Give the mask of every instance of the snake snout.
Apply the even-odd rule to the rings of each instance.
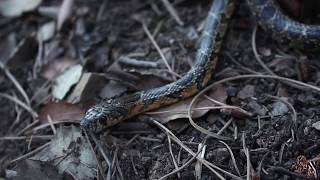
[[[90,108],[86,113],[84,117],[80,120],[80,124],[83,128],[88,129],[96,132],[97,126],[103,118],[104,117],[102,112],[97,109],[93,108]]]

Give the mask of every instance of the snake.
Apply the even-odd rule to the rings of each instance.
[[[100,132],[106,128],[118,124],[124,120],[129,119],[144,112],[154,110],[177,102],[187,98],[191,97],[207,86],[214,72],[223,40],[227,30],[229,20],[235,8],[235,0],[214,0],[207,15],[206,22],[203,28],[199,47],[196,53],[195,62],[189,71],[179,79],[173,82],[160,87],[124,95],[115,98],[105,99],[87,110],[80,122],[81,127],[92,132]],[[320,26],[306,24],[296,21],[283,13],[277,1],[273,0],[246,0],[250,10],[261,26],[264,30],[272,33],[273,35],[292,41],[317,44],[320,40]]]

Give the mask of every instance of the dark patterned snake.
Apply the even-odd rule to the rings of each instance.
[[[147,111],[153,110],[163,106],[171,104],[194,95],[205,87],[210,80],[218,60],[218,56],[224,35],[227,29],[228,21],[232,14],[234,8],[235,0],[214,0],[207,17],[206,23],[201,37],[200,46],[197,52],[195,64],[183,77],[176,81],[161,87],[126,95],[111,99],[103,100],[98,104],[90,108],[80,122],[81,126],[86,129],[95,132],[101,131],[105,128],[116,124],[122,121]],[[303,24],[295,21],[283,14],[278,5],[274,0],[248,0],[248,5],[262,27],[274,35],[290,40],[311,43],[319,43],[320,39],[320,26]]]

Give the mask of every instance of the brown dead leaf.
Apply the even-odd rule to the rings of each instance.
[[[188,118],[188,115],[187,110],[192,99],[190,97],[189,99],[181,101],[172,105],[158,109],[158,110],[147,113],[147,114],[152,116],[152,118],[154,118],[159,122],[163,124],[164,124],[172,120],[183,118]],[[195,103],[194,107],[208,107],[210,104],[212,107],[212,103],[208,100],[201,100],[197,102],[199,103]],[[202,116],[208,112],[210,110],[197,110],[192,113],[192,117],[194,118],[198,118]]]
[[[183,118],[188,118],[188,115],[187,110],[192,99],[193,98],[189,98],[189,99],[184,100],[169,106],[161,108],[155,111],[153,111],[148,114],[152,114],[151,116],[156,119],[161,123],[166,123],[172,120]],[[220,85],[213,89],[210,94],[210,97],[216,100],[224,103],[227,97],[227,95],[225,87],[221,85],[220,87]],[[212,107],[214,106],[212,102],[204,98],[200,98],[193,106],[193,108],[202,107]],[[209,110],[210,109],[205,109],[207,110],[197,110],[192,113],[192,118],[197,118],[201,117],[206,114]]]
[[[210,97],[217,101],[221,102],[222,103],[226,103],[227,97],[228,99],[228,94],[225,86],[224,86],[220,84],[218,84],[218,85],[214,87],[214,88],[210,93]]]
[[[41,74],[42,76],[43,77],[49,80],[55,79],[54,78],[58,75],[71,66],[75,64],[75,61],[72,60],[68,58],[59,58],[61,59],[56,59],[50,62],[44,66],[43,67]]]
[[[49,122],[48,121],[48,116],[50,116],[53,122],[59,121],[63,121],[78,122],[83,116],[85,112],[83,109],[73,104],[68,103],[68,102],[61,101],[59,102],[48,102],[41,110],[39,114],[39,118],[42,124]]]
[[[58,31],[60,31],[63,25],[67,20],[71,18],[73,6],[74,6],[74,0],[64,0],[60,8],[58,16],[57,25]]]

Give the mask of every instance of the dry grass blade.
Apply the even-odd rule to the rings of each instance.
[[[21,94],[25,100],[28,106],[30,106],[30,99],[25,91],[20,84],[7,68],[0,62],[0,68],[3,69],[4,72],[9,79],[10,79],[17,89]]]
[[[245,133],[242,133],[242,143],[244,152],[246,156],[247,164],[247,180],[250,180],[251,178],[251,172],[252,166],[250,160],[250,156],[248,148],[246,147],[245,138]]]
[[[177,169],[176,169],[173,171],[165,175],[158,179],[160,180],[164,180],[168,178],[166,177],[168,177],[175,174],[179,172],[186,167],[192,163],[201,152],[201,150],[199,151],[195,154],[196,155],[192,157],[185,163]],[[179,156],[180,155],[182,147],[181,147],[179,152]],[[203,143],[202,145],[204,145]],[[179,157],[178,159],[180,159]]]
[[[229,146],[229,145],[222,141],[218,141],[221,143],[224,145],[225,145],[229,152],[233,163],[235,169],[239,176],[241,176],[241,174],[237,164],[233,153],[230,147]]]
[[[172,146],[171,139],[168,133],[167,132],[168,143],[169,151],[174,165],[176,169],[179,169],[179,167],[177,163],[172,150]],[[181,176],[179,172],[177,174],[179,179],[180,177],[181,179]]]
[[[31,136],[10,136],[0,137],[0,141],[3,140],[11,140],[9,141],[18,140],[27,140],[32,138],[33,139],[49,140],[53,138],[55,136],[51,135],[33,135]]]
[[[39,147],[34,150],[27,153],[26,154],[19,157],[10,161],[10,164],[14,163],[21,160],[25,159],[30,156],[38,152],[51,144],[51,142],[49,142]]]
[[[15,97],[13,97],[9,95],[2,93],[0,93],[0,97],[1,97],[5,98],[14,102],[30,113],[32,117],[37,118],[38,116],[38,114],[29,106]]]
[[[189,148],[182,142],[168,129],[164,126],[158,122],[153,120],[154,125],[155,124],[162,129],[167,133],[170,134],[171,138],[185,150],[193,156],[195,156],[196,157],[198,161],[202,162],[203,164],[204,165],[209,169],[220,179],[225,179],[221,174],[216,171],[217,170],[234,179],[238,180],[242,180],[243,179],[239,177],[227,171],[226,171],[219,167],[211,163],[206,160],[201,158]]]
[[[174,19],[180,26],[183,26],[184,24],[180,18],[177,12],[168,0],[160,0],[162,1],[164,5],[167,9],[170,14]]]
[[[269,69],[264,63],[260,57],[257,51],[256,46],[256,41],[255,41],[256,39],[257,25],[255,25],[252,35],[251,43],[254,54],[255,57],[258,62],[265,71],[272,75],[276,76],[276,74]]]
[[[87,141],[91,149],[95,156],[94,156],[96,160],[98,165],[98,169],[99,169],[104,180],[105,179],[107,179],[103,176],[105,175],[101,172],[104,172],[102,168],[102,166],[95,152],[91,142],[90,141],[89,137],[87,133],[87,131],[83,131],[85,135]]]
[[[168,62],[162,51],[159,46],[156,42],[154,38],[147,27],[146,24],[142,22],[142,26],[144,31],[154,46],[158,52],[165,65],[171,74],[173,75],[174,79],[176,79],[176,77],[181,77],[180,75],[174,72],[168,63]]]
[[[199,161],[197,161],[195,165],[195,172],[196,180],[200,180],[202,175],[202,163]],[[204,158],[206,147],[207,146],[201,143],[199,144],[198,145],[198,151],[202,152],[199,155],[200,158],[204,159]]]

